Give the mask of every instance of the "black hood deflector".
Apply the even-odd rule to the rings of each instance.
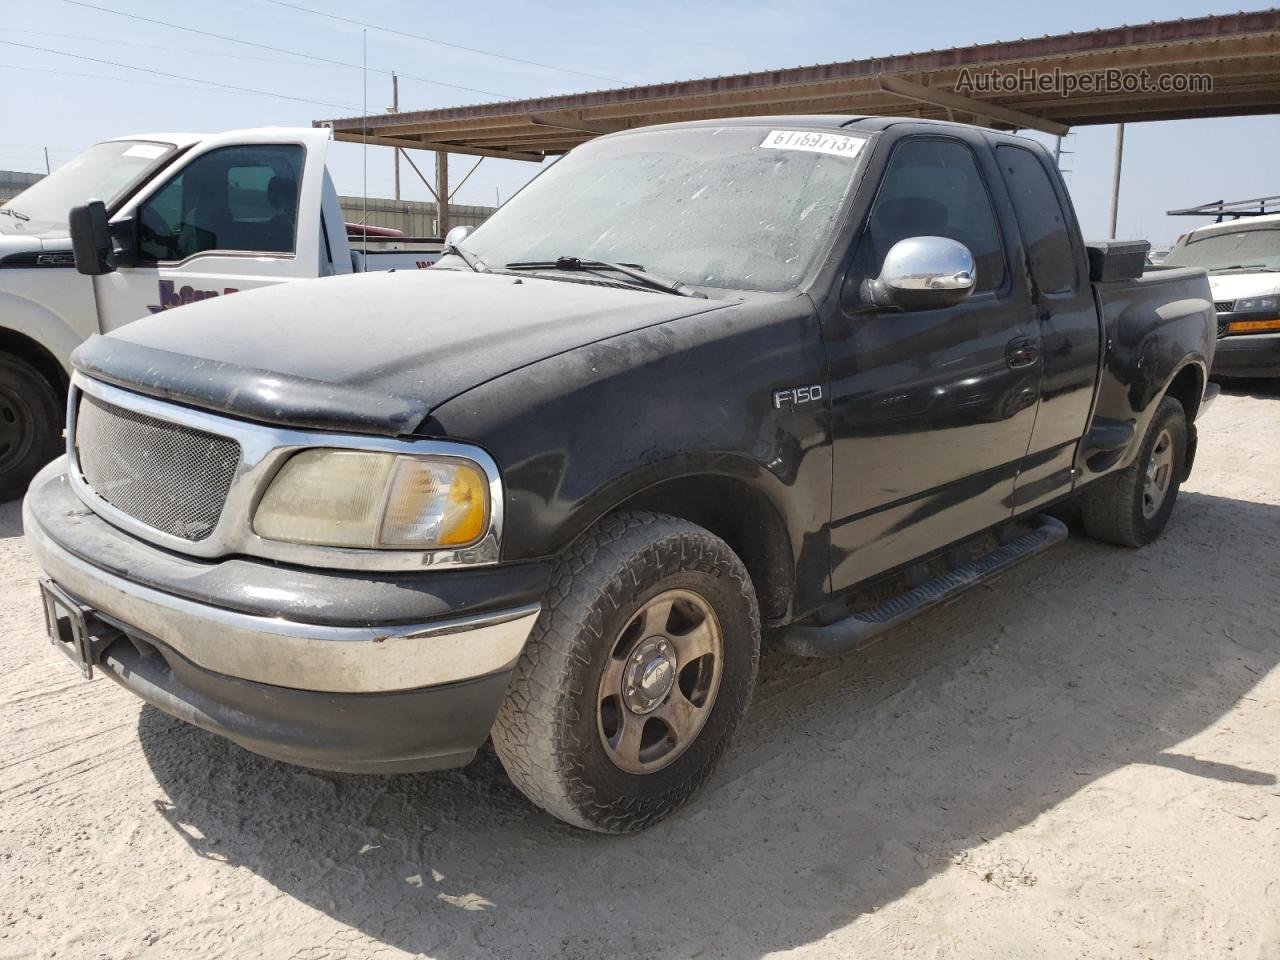
[[[479,384],[545,358],[624,333],[726,306],[727,302],[537,278],[431,269],[292,282],[240,294],[220,296],[157,314],[86,342],[73,355],[74,366],[86,375],[145,394],[246,419],[292,427],[397,436],[413,434],[436,406]]]

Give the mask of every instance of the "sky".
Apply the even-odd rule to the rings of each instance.
[[[1022,0],[932,0],[869,4],[847,0],[647,0],[642,4],[490,0],[483,3],[427,3],[416,0],[205,0],[0,0],[0,169],[43,171],[45,146],[54,168],[98,140],[135,133],[175,130],[217,131],[267,125],[310,125],[312,120],[379,112],[391,105],[391,69],[400,73],[401,110],[414,110],[695,78],[941,48],[1239,10],[1239,5],[1171,0],[1158,5],[1117,0],[1075,0],[1067,4],[1032,4]],[[1126,129],[1118,234],[1166,244],[1203,220],[1166,217],[1165,210],[1216,200],[1279,194],[1280,116],[1129,124]],[[1066,141],[1063,167],[1086,237],[1107,236],[1115,127],[1078,127]],[[333,143],[329,165],[341,194],[392,196],[392,151]],[[539,169],[535,164],[487,158],[456,195],[455,203],[491,205],[508,197]],[[403,166],[402,197],[430,199],[412,171]],[[455,184],[476,159],[455,154],[449,168]],[[432,178],[432,155],[414,153],[419,169]],[[359,27],[350,19],[419,36]]]

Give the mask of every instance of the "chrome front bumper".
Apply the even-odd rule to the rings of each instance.
[[[118,532],[82,505],[68,487],[64,461],[56,461],[36,478],[22,510],[26,537],[34,556],[51,579],[86,605],[146,637],[154,638],[204,670],[252,682],[300,690],[339,693],[382,693],[443,685],[508,671],[518,657],[538,616],[538,603],[411,623],[378,624],[378,610],[360,611],[370,625],[335,625],[258,615],[202,603],[127,579],[85,559],[125,548],[143,554],[159,551]],[[60,544],[45,526],[56,518],[60,529],[77,530],[79,543]],[[116,556],[110,566],[129,570],[129,562]],[[341,575],[333,577],[333,588],[342,589]],[[95,534],[103,538],[102,545],[91,543]]]

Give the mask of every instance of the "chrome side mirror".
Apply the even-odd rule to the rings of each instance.
[[[472,233],[475,228],[470,225],[459,225],[449,230],[444,239],[446,246],[455,246],[462,243],[466,237]]]
[[[976,281],[976,267],[972,254],[965,245],[949,238],[934,236],[921,236],[901,240],[891,248],[885,258],[879,277],[863,282],[863,299],[877,306],[895,306],[910,310],[934,309],[953,305],[966,299],[974,290]]]

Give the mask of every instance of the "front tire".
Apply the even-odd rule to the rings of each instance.
[[[62,451],[62,405],[57,392],[35,368],[18,357],[0,354],[0,502],[11,500],[23,494],[36,473]]]
[[[1158,537],[1166,525],[1174,507],[1184,469],[1188,429],[1185,412],[1180,402],[1170,397],[1163,397],[1145,435],[1138,455],[1130,466],[1085,488],[1081,497],[1081,513],[1086,532],[1093,538],[1120,545],[1134,547],[1143,546]]]
[[[544,607],[523,652],[492,732],[495,748],[512,781],[532,802],[570,824],[603,833],[638,831],[678,808],[701,786],[727,748],[745,712],[756,679],[761,629],[754,588],[742,562],[721,539],[689,522],[658,514],[631,512],[610,516],[580,536],[555,566]]]

